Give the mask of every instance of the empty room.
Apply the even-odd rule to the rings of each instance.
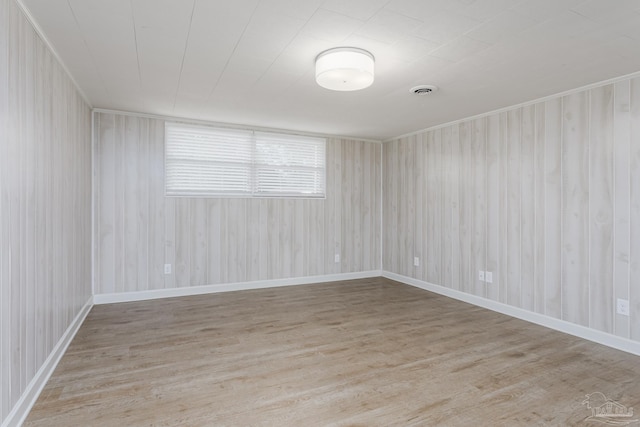
[[[640,426],[640,0],[0,0],[0,423],[5,426]]]

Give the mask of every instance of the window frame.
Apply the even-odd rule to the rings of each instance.
[[[241,128],[225,127],[177,122],[165,122],[163,170],[164,197],[211,198],[227,198],[248,199],[255,198],[278,199],[300,199],[323,200],[327,198],[327,138],[315,136],[301,135],[293,133],[274,132]],[[171,128],[176,128],[188,134],[188,128],[200,132],[212,132],[212,140],[220,136],[215,134],[235,133],[248,135],[251,152],[250,161],[245,163],[248,168],[249,183],[248,191],[242,192],[211,190],[204,189],[199,191],[182,188],[170,189],[168,184],[168,169],[170,145],[175,142],[169,142]],[[292,165],[279,165],[283,169],[288,169],[293,173],[297,172],[302,175],[308,174],[319,175],[320,182],[314,185],[320,192],[304,192],[305,187],[303,186],[297,190],[289,191],[279,191],[275,190],[271,193],[257,190],[265,187],[259,183],[258,168],[268,169],[267,164],[257,164],[257,146],[264,143],[260,136],[275,140],[277,145],[278,139],[301,147],[305,144],[314,143],[316,152],[319,148],[321,152],[315,155],[321,158],[314,166]],[[276,170],[278,165],[272,165]],[[309,180],[314,181],[315,177]],[[209,168],[216,163],[212,163]]]

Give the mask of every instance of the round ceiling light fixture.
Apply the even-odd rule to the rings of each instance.
[[[316,58],[316,82],[321,86],[327,89],[338,91],[356,91],[370,86],[374,80],[374,56],[369,52],[362,49],[351,47],[341,47],[330,49],[322,52]]]

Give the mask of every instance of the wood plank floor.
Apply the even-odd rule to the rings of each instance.
[[[587,393],[601,392],[610,399],[640,411],[640,358],[574,337],[381,278],[97,306],[93,308],[28,417],[26,426],[392,426],[463,426],[598,425],[586,420],[591,413],[582,403]]]

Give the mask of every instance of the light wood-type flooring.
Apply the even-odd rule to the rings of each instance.
[[[457,426],[604,425],[586,419],[592,413],[583,403],[586,394],[600,392],[610,399],[640,411],[640,357],[632,355],[389,280],[370,279],[95,306],[77,334],[27,419],[26,426]]]

